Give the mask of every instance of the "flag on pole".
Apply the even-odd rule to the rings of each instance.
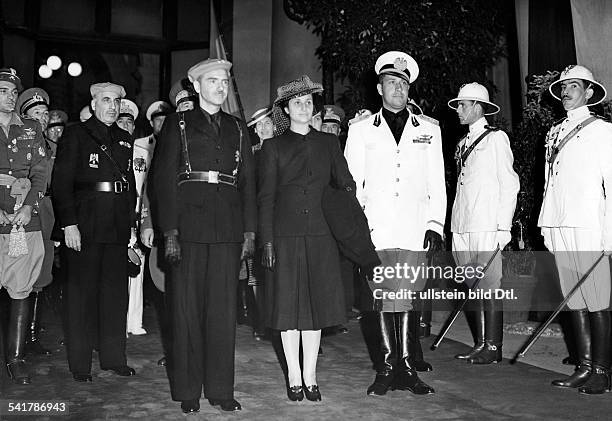
[[[211,58],[218,58],[228,60],[227,55],[219,29],[214,8],[214,1],[210,0],[210,52],[209,54]],[[222,110],[228,113],[244,119],[242,108],[240,104],[238,92],[233,73],[233,72],[230,68],[230,73],[231,81],[228,94],[226,101],[222,105]]]

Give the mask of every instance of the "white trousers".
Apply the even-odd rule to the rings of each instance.
[[[498,239],[496,231],[484,232],[452,233],[452,244],[453,256],[458,266],[463,266],[468,264],[485,266],[491,257],[492,253],[496,248]],[[479,289],[490,289],[500,288],[502,275],[502,255],[498,252],[486,272],[486,277],[481,280],[479,284]]]
[[[542,227],[542,234],[547,248],[554,254],[560,281],[561,290],[565,298],[583,275],[594,264],[602,249],[602,238],[601,231],[585,228],[559,227]],[[611,289],[609,259],[605,256],[581,287],[568,302],[568,307],[573,310],[587,309],[591,312],[606,310],[609,306]]]
[[[140,335],[148,333],[142,328],[143,300],[143,290],[144,270],[145,266],[144,261],[144,255],[139,249],[135,249],[141,259],[140,272],[136,277],[130,277],[128,290],[129,294],[128,310],[127,315],[127,332],[136,335]]]

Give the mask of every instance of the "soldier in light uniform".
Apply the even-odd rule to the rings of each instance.
[[[357,197],[367,217],[373,242],[384,266],[408,265],[416,267],[427,264],[426,252],[441,249],[446,210],[446,198],[440,128],[437,121],[424,115],[415,115],[407,107],[409,87],[417,78],[419,70],[416,60],[402,52],[390,51],[379,57],[374,67],[379,78],[377,88],[384,105],[378,113],[350,125],[345,152],[346,159],[357,186]],[[381,350],[385,360],[378,367],[375,381],[368,389],[368,394],[384,395],[392,387],[420,394],[434,393],[433,389],[418,378],[414,360],[422,360],[422,352],[418,336],[414,334],[418,329],[418,314],[409,314],[414,305],[409,299],[386,300],[377,309],[382,336]],[[371,283],[372,290],[395,291],[406,289],[418,290],[423,288],[426,279],[401,278],[399,274],[378,284]],[[430,370],[432,366],[423,364],[422,371]]]
[[[57,145],[45,136],[49,121],[49,97],[46,91],[40,88],[30,88],[21,93],[17,101],[16,108],[21,116],[29,117],[39,122],[43,133],[47,164],[47,176],[44,197],[39,200],[38,212],[41,224],[41,229],[45,251],[42,268],[37,280],[30,295],[32,312],[30,323],[30,330],[26,345],[26,353],[42,355],[50,355],[50,351],[42,346],[39,340],[40,314],[40,291],[52,282],[52,271],[54,259],[54,242],[50,239],[54,221],[54,217],[50,194],[50,180]]]
[[[20,117],[15,110],[18,93],[22,88],[21,81],[13,68],[0,69],[0,143],[0,288],[5,288],[10,298],[10,313],[7,338],[7,371],[14,382],[20,384],[30,384],[30,379],[24,359],[24,351],[30,314],[30,302],[28,298],[40,273],[44,256],[44,247],[41,232],[41,221],[37,214],[38,202],[45,192],[47,161],[42,129],[38,121],[27,117]]]
[[[499,107],[490,101],[487,88],[474,82],[462,86],[457,97],[449,101],[448,105],[457,112],[460,124],[469,126],[469,131],[457,144],[457,163],[458,177],[455,200],[453,204],[451,223],[453,253],[458,265],[476,264],[485,265],[496,248],[503,249],[511,239],[510,231],[520,185],[518,176],[513,169],[513,157],[508,137],[503,131],[488,125],[485,116],[499,113]],[[456,355],[455,358],[465,360],[473,364],[485,364],[496,363],[502,361],[503,319],[502,302],[494,299],[480,299],[471,301],[472,307],[465,313],[476,343],[469,352]],[[487,271],[487,275],[479,285],[479,289],[492,289],[501,287],[502,267],[501,253],[497,253]]]
[[[143,287],[144,265],[140,264],[138,270],[130,271],[129,284],[129,294],[127,316],[127,324],[126,329],[127,333],[134,335],[143,335],[147,333],[142,326],[143,296],[142,285]],[[135,129],[135,121],[139,112],[137,105],[131,100],[123,98],[121,101],[119,115],[117,121],[117,125],[132,135]],[[143,164],[141,156],[142,152],[136,145],[136,140],[134,143],[133,166],[137,189],[136,213],[139,214],[140,199],[139,180],[142,184],[142,173],[148,166]],[[130,245],[142,263],[144,261],[144,256],[137,243]]]
[[[324,105],[323,117],[320,131],[333,134],[338,137],[340,133],[340,125],[344,118],[345,114],[341,107],[334,105]]]
[[[572,65],[563,70],[559,79],[549,86],[550,94],[561,102],[568,116],[550,129],[546,140],[547,154],[545,191],[538,222],[547,248],[555,255],[562,293],[566,296],[581,277],[593,264],[603,250],[608,256],[612,248],[612,133],[612,124],[590,113],[588,107],[601,103],[606,96],[606,89],[593,78],[592,73],[584,66]],[[553,387],[576,388],[583,394],[599,394],[610,391],[611,324],[610,317],[610,293],[611,289],[609,260],[606,256],[597,266],[587,280],[568,302],[579,362],[575,372],[567,378],[553,381]]]
[[[136,104],[132,101],[128,99],[124,98],[121,99],[119,116],[117,119],[117,125],[132,135],[135,129],[135,121],[137,117],[138,113],[138,108]]]

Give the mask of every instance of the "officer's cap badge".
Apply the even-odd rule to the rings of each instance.
[[[393,65],[395,69],[396,69],[403,72],[404,71],[407,69],[408,65],[408,63],[406,59],[402,57],[397,57],[394,61]]]

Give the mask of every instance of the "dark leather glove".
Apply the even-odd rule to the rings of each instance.
[[[424,239],[423,248],[427,250],[427,258],[431,258],[435,252],[443,249],[443,240],[441,236],[436,232],[432,230],[427,230],[425,234]]]
[[[273,245],[270,241],[269,243],[265,243],[263,247],[262,258],[262,265],[266,268],[272,270],[274,270],[275,262],[275,258],[276,258]]]
[[[181,259],[181,249],[179,241],[177,235],[166,235],[165,238],[165,257],[168,263],[172,265],[178,264]]]

